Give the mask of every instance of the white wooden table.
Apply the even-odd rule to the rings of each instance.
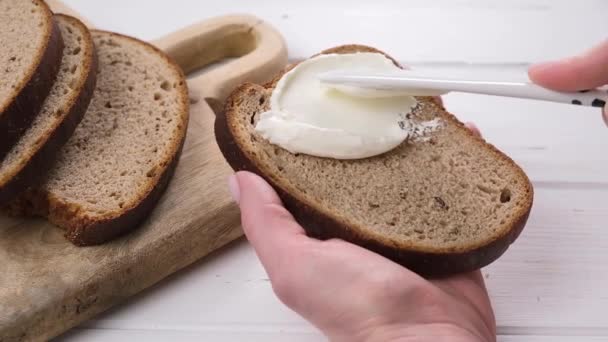
[[[476,122],[487,138],[523,166],[535,184],[536,194],[533,213],[522,236],[502,258],[484,271],[499,325],[500,341],[608,341],[608,152],[608,129],[603,126],[598,110],[554,104],[502,98],[455,94],[445,97],[446,107],[462,119]],[[237,12],[251,13],[274,24],[285,36],[293,59],[303,58],[333,45],[354,42],[369,44],[385,50],[405,62],[439,62],[462,61],[491,62],[528,62],[565,56],[582,50],[608,37],[608,2],[601,0],[544,0],[488,1],[484,0],[340,1],[317,0],[297,1],[267,0],[261,1],[239,0],[228,1],[194,0],[152,1],[144,0],[64,0],[99,27],[114,30],[146,39],[153,39],[186,25],[213,16]],[[323,341],[323,336],[275,299],[266,275],[248,244],[240,240],[217,254],[198,263],[115,309],[75,329],[58,339],[68,341],[131,341],[143,339],[150,341]]]

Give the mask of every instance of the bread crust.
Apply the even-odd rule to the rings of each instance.
[[[240,98],[257,94],[260,86],[245,84],[235,90],[227,100],[224,111],[216,116],[215,133],[218,146],[229,164],[235,171],[249,171],[261,176],[276,190],[286,208],[303,227],[309,236],[323,240],[338,238],[366,248],[386,257],[423,276],[434,278],[476,270],[488,265],[500,257],[517,238],[521,233],[527,222],[533,202],[533,191],[531,183],[525,173],[507,156],[481,138],[473,134],[453,115],[444,111],[442,117],[454,124],[470,138],[483,143],[495,155],[508,161],[519,173],[526,188],[526,192],[521,209],[513,215],[502,235],[492,240],[460,250],[429,251],[411,246],[400,245],[396,242],[380,236],[373,236],[340,220],[324,210],[289,192],[281,182],[256,161],[255,157],[247,154],[239,144],[238,139],[234,135],[236,123],[230,119],[238,114],[238,102]],[[323,51],[322,54],[331,53],[347,53],[364,51],[386,53],[367,46],[357,45],[343,45]],[[267,89],[272,89],[283,73],[291,69],[293,64],[263,87]],[[441,102],[435,98],[427,98],[442,108]],[[398,62],[391,58],[398,67]]]
[[[6,108],[0,108],[0,154],[0,159],[4,158],[27,129],[38,114],[53,85],[60,68],[61,60],[63,55],[64,43],[58,26],[54,19],[51,11],[46,3],[40,0],[35,0],[47,18],[48,28],[44,35],[48,37],[46,45],[36,58],[37,64],[31,68],[21,84],[17,85],[13,99],[8,104]]]
[[[78,93],[70,99],[62,109],[67,113],[62,121],[52,130],[48,132],[41,138],[45,143],[41,144],[38,149],[30,152],[29,160],[20,169],[16,170],[14,175],[4,184],[0,183],[0,205],[9,202],[25,191],[29,187],[39,185],[44,178],[44,174],[51,168],[61,148],[69,139],[84,116],[91,100],[96,83],[97,73],[97,57],[95,47],[88,30],[84,24],[77,19],[66,15],[59,14],[55,16],[60,20],[67,20],[76,26],[80,26],[84,34],[82,44],[88,45],[89,49],[83,49],[85,56],[84,69],[88,71]]]

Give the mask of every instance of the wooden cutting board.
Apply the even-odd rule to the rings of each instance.
[[[285,44],[280,34],[267,24],[257,18],[248,16],[226,16],[203,22],[184,29],[152,42],[173,57],[188,74],[203,66],[228,57],[236,57],[228,62],[192,76],[188,82],[191,100],[191,117],[185,147],[175,175],[166,193],[149,219],[135,232],[108,244],[94,247],[78,248],[65,241],[61,230],[41,220],[18,220],[0,216],[0,342],[17,341],[47,340],[117,304],[213,251],[242,236],[237,208],[232,202],[227,191],[226,178],[231,172],[215,143],[213,130],[214,114],[208,103],[217,108],[233,88],[244,81],[264,82],[287,64]],[[48,1],[55,12],[76,14],[57,1]]]

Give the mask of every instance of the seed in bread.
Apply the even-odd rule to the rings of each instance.
[[[262,176],[277,190],[286,207],[302,225],[309,235],[321,239],[340,238],[372,250],[425,276],[441,276],[474,270],[487,265],[501,256],[523,229],[532,206],[533,190],[528,177],[511,159],[471,132],[432,97],[417,97],[418,104],[411,116],[412,120],[428,121],[438,119],[442,121],[442,128],[430,134],[427,139],[405,142],[385,154],[360,160],[339,160],[291,153],[263,139],[254,129],[260,114],[268,109],[270,95],[281,74],[267,85],[245,84],[234,91],[227,101],[224,112],[217,116],[215,126],[216,139],[225,158],[234,170],[249,170]],[[351,45],[327,50],[322,53],[381,52],[370,47]]]

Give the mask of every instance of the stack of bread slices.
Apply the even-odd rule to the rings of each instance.
[[[163,53],[151,45],[130,37],[110,32],[89,29],[76,18],[53,12],[43,0],[0,0],[0,129],[0,206],[5,214],[45,217],[52,223],[64,229],[69,240],[79,246],[103,243],[132,229],[151,211],[165,188],[177,163],[186,134],[189,107],[187,86],[181,69]]]

